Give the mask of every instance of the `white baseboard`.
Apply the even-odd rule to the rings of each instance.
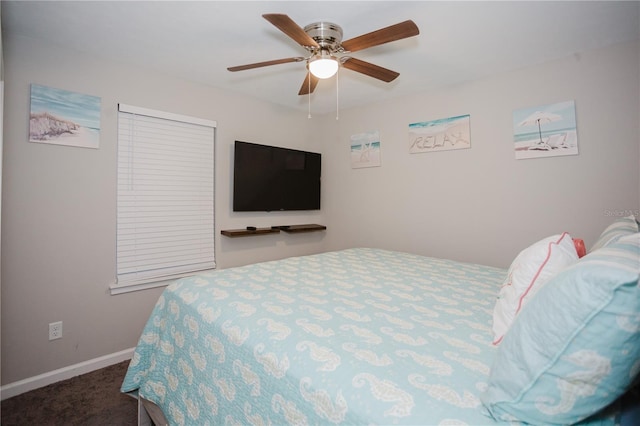
[[[66,367],[8,384],[0,387],[0,400],[4,400],[17,395],[64,380],[83,374],[87,373],[130,359],[133,355],[135,348],[131,348],[122,351],[96,358]]]

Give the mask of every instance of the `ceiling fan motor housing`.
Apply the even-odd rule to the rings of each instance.
[[[315,22],[304,27],[304,31],[319,44],[322,50],[328,50],[331,52],[336,51],[342,42],[343,32],[341,27],[336,24],[328,22]]]

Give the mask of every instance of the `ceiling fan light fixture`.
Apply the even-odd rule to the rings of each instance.
[[[329,78],[335,75],[338,70],[339,66],[338,62],[335,58],[328,54],[322,53],[321,55],[317,55],[309,61],[308,67],[310,72],[316,77],[320,79],[324,79]]]

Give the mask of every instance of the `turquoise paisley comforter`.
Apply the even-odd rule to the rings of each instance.
[[[494,423],[485,414],[478,396],[484,389],[495,350],[491,343],[492,309],[506,270],[377,249],[351,249],[231,268],[184,279],[169,286],[160,297],[141,336],[121,389],[125,392],[138,390],[140,395],[160,406],[172,425],[187,425],[384,424],[474,425]]]

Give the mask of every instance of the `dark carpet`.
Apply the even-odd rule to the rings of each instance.
[[[126,361],[114,365],[34,390],[2,401],[0,406],[2,426],[21,425],[35,425],[56,426],[60,425],[97,426],[113,425],[124,426],[137,424],[137,400],[120,392],[120,387],[130,361]]]

